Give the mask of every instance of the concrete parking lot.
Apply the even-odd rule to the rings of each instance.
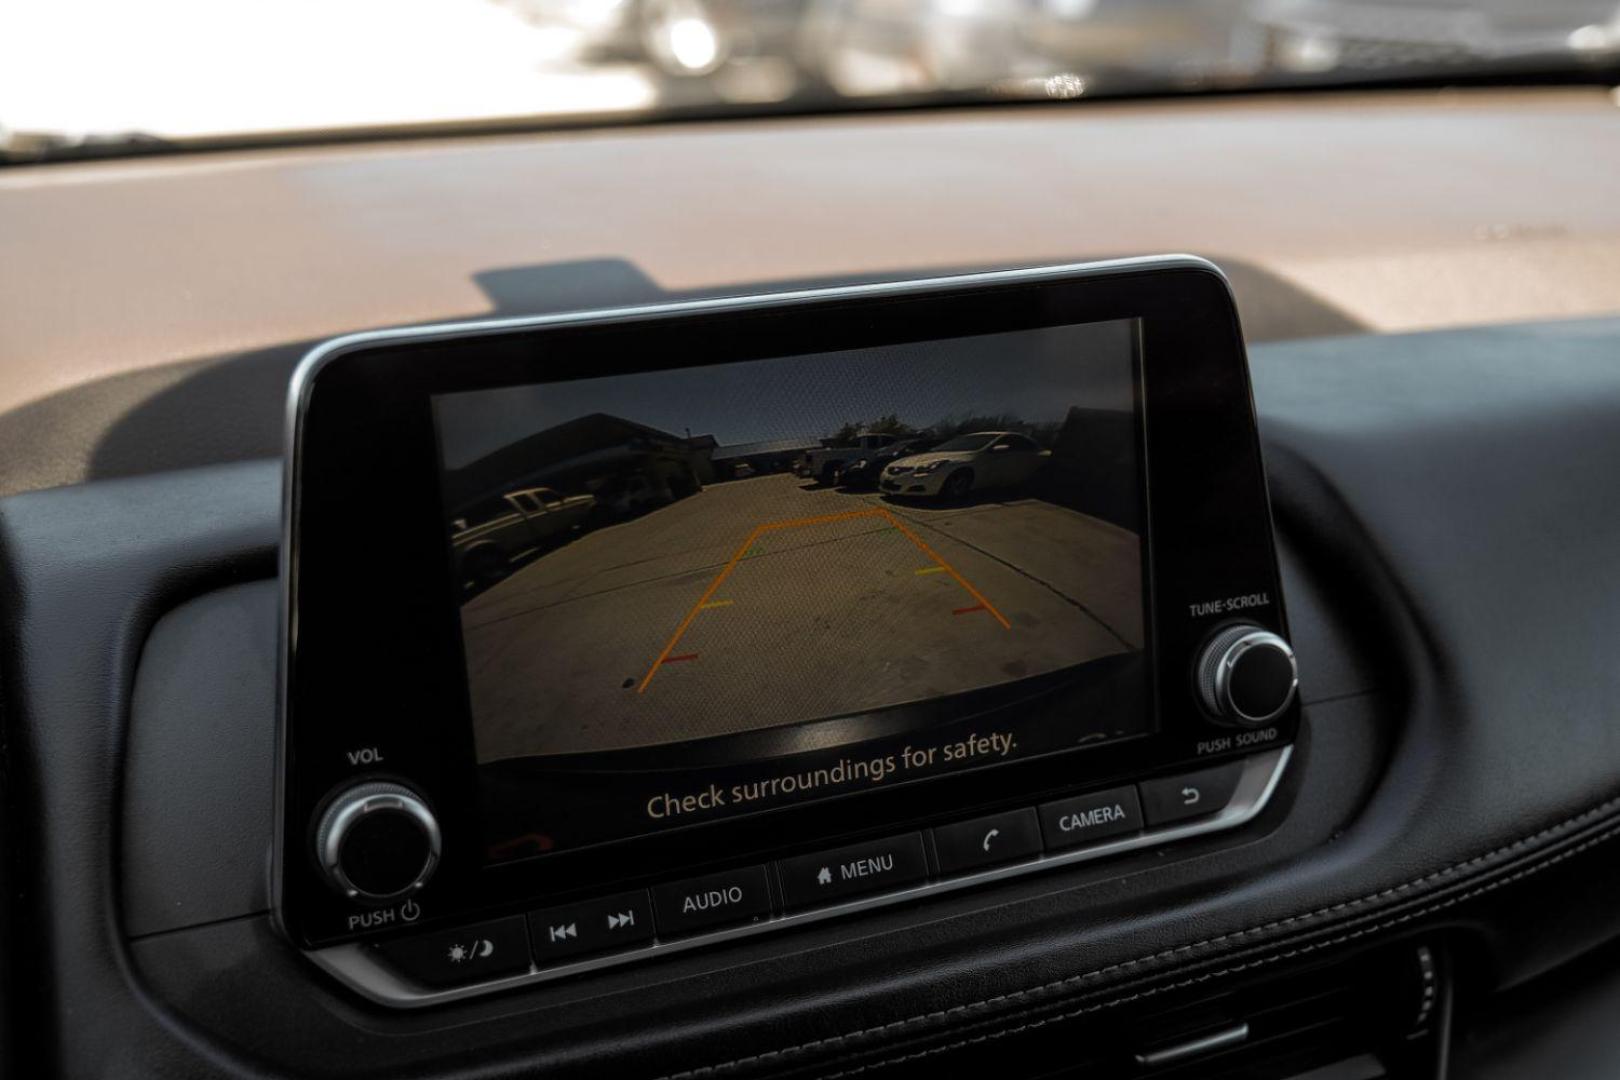
[[[770,475],[718,485],[638,519],[580,536],[468,602],[462,609],[480,760],[644,746],[782,725],[939,696],[1054,670],[1142,646],[1139,539],[1127,530],[1047,502],[1014,496],[960,506],[910,505],[819,487],[792,476]]]

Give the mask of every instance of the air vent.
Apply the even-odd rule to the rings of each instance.
[[[1035,1074],[1042,1077],[1139,1077],[1145,1080],[1399,1080],[1434,1080],[1449,1014],[1444,955],[1437,944],[1416,942],[1378,949],[1335,963],[1272,970],[1213,994],[1189,992],[1173,999],[1150,998],[1161,1005],[1127,1014],[1111,1010],[1091,1015],[1051,1037],[1048,1047],[1064,1053],[1063,1067]]]

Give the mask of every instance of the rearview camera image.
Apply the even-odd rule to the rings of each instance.
[[[458,591],[477,759],[481,765],[528,762],[530,777],[580,767],[659,767],[684,758],[715,767],[818,752],[829,761],[877,738],[924,733],[999,687],[1027,695],[1070,684],[1092,664],[1140,655],[1145,641],[1134,322],[1122,321],[455,394],[436,398],[448,543]],[[1054,730],[1016,740],[1008,726],[986,727],[975,765],[1134,733],[1117,712],[1070,715]]]

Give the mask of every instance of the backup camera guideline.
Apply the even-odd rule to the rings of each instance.
[[[695,619],[703,611],[730,607],[735,601],[712,599],[742,560],[754,553],[757,540],[763,535],[773,531],[820,525],[871,517],[880,518],[902,534],[932,561],[932,565],[913,571],[918,576],[942,572],[949,575],[975,601],[972,605],[952,609],[953,616],[983,612],[991,614],[1004,630],[1011,630],[1011,623],[988,599],[915,533],[886,508],[873,507],[868,509],[761,524],[752,531],[690,609],[640,683],[637,692],[644,693],[661,667],[667,664],[698,659],[698,653],[675,654],[674,649]]]
[[[1123,320],[803,356],[785,356],[436,396],[445,500],[478,762],[538,761],[535,767],[565,771],[574,755],[640,753],[665,745],[723,762],[864,743],[896,724],[933,727],[926,704],[1033,680],[1143,648],[1144,628],[1133,323]]]

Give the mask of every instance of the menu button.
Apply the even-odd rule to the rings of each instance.
[[[868,893],[905,887],[926,879],[927,867],[920,833],[904,835],[780,861],[778,865],[787,907],[798,908],[829,903]]]

